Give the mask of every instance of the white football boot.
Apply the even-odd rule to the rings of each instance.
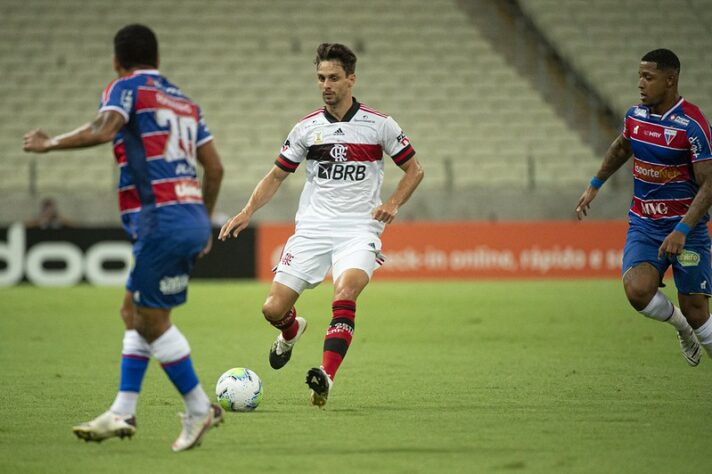
[[[188,414],[181,414],[183,428],[179,436],[174,442],[171,449],[175,452],[187,450],[200,445],[203,435],[211,428],[216,427],[224,421],[223,414],[223,410],[219,405],[212,404],[206,416],[195,416]]]
[[[78,438],[83,439],[88,442],[91,441],[99,442],[112,437],[118,437],[123,439],[125,437],[131,438],[136,432],[136,421],[135,416],[124,416],[118,415],[110,411],[107,411],[94,419],[71,428]]]
[[[678,331],[678,338],[681,351],[688,364],[693,367],[697,366],[700,362],[701,358],[701,349],[695,334],[691,327],[689,327],[682,331]]]

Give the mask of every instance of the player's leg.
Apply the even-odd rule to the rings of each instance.
[[[690,328],[687,322],[679,309],[659,290],[662,281],[662,277],[670,264],[669,260],[658,260],[658,250],[664,237],[654,236],[648,231],[631,225],[627,235],[623,256],[623,283],[626,295],[631,305],[639,312],[649,318],[670,323],[679,331]]]
[[[685,347],[690,355],[687,362],[694,366],[698,365],[700,361],[700,345],[705,349],[710,357],[712,357],[712,318],[710,318],[709,305],[709,296],[704,294],[686,294],[678,293],[678,297],[681,309],[691,327],[691,331],[680,334],[680,343],[684,353]]]
[[[678,290],[678,298],[682,312],[689,323],[690,327],[689,331],[681,333],[680,340],[681,347],[689,352],[688,363],[694,366],[699,363],[701,351],[699,345],[703,346],[710,356],[712,356],[712,323],[709,310],[710,284],[712,280],[712,268],[710,262],[710,242],[706,227],[702,226],[691,231],[684,250],[673,262],[674,279]]]
[[[315,367],[309,370],[306,377],[306,382],[311,390],[311,401],[314,406],[325,406],[332,387],[334,379],[346,355],[351,343],[355,328],[356,300],[368,283],[369,277],[367,273],[360,269],[348,269],[341,274],[335,282],[334,298],[332,302],[332,317],[324,339],[322,361],[321,367]]]
[[[303,318],[297,316],[295,305],[302,291],[308,287],[307,282],[297,277],[278,271],[262,309],[263,317],[274,327],[280,331],[270,350],[269,361],[272,369],[280,369],[291,360],[292,350],[294,346],[306,329],[307,321]]]
[[[639,312],[649,318],[671,324],[679,331],[687,329],[689,325],[682,313],[658,288],[660,283],[660,272],[652,265],[648,263],[641,263],[630,269],[624,274],[623,281],[626,295],[631,305]]]
[[[306,382],[311,390],[311,403],[317,406],[324,406],[332,389],[334,379],[342,363],[351,344],[355,328],[356,306],[357,299],[369,282],[373,271],[378,267],[381,257],[379,252],[370,247],[370,243],[374,241],[373,235],[359,238],[341,244],[335,253],[332,272],[334,280],[334,297],[332,303],[332,317],[324,339],[322,362],[321,367],[314,367],[307,372]],[[378,244],[376,248],[380,249],[380,241],[375,237]]]
[[[137,331],[149,342],[152,354],[161,364],[163,370],[181,395],[185,404],[186,412],[183,416],[183,429],[173,445],[173,451],[180,451],[189,449],[197,445],[206,431],[222,421],[222,411],[219,407],[212,405],[207,395],[200,384],[192,363],[191,350],[188,341],[178,328],[170,322],[170,308],[154,308],[137,305],[135,323]]]
[[[197,256],[204,247],[209,237],[209,226],[183,229],[179,232],[162,233],[156,232],[147,236],[137,257],[133,274],[135,291],[133,295],[136,312],[134,322],[136,330],[150,345],[152,356],[158,360],[166,374],[183,398],[186,410],[183,420],[183,429],[171,448],[175,451],[189,449],[199,444],[205,432],[222,421],[222,410],[216,405],[212,405],[200,383],[192,363],[191,349],[187,339],[170,320],[171,309],[186,302],[189,277]]]
[[[131,291],[127,290],[122,303],[120,314],[126,329],[123,340],[119,390],[109,410],[98,417],[92,420],[73,427],[73,432],[80,438],[89,441],[100,441],[113,437],[132,437],[136,430],[136,408],[138,396],[151,354],[149,345],[138,333],[134,327],[134,321],[135,309],[133,304]],[[130,279],[127,288],[131,287]]]
[[[135,308],[133,304],[131,292],[126,291],[120,312],[126,328],[123,339],[120,382],[119,391],[115,400],[110,409],[114,413],[125,416],[135,416],[137,400],[149,362],[151,354],[149,344],[136,330],[134,326]]]
[[[662,277],[670,263],[666,260],[658,260],[657,253],[661,242],[653,238],[648,233],[632,228],[628,232],[623,258],[623,282],[626,295],[631,305],[638,311],[646,317],[671,324],[676,329],[681,351],[690,366],[695,366],[699,361],[699,348],[694,340],[692,330],[680,309],[675,306],[659,288]]]
[[[303,333],[307,326],[306,319],[298,317],[294,305],[304,289],[316,287],[325,277],[331,265],[330,257],[331,247],[330,237],[303,236],[295,233],[286,243],[276,269],[276,274],[270,291],[262,309],[263,315],[269,323],[280,331],[275,341],[271,346],[269,359],[271,367],[275,369],[280,369],[290,360],[293,347]]]

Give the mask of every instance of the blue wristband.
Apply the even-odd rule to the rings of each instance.
[[[674,230],[679,232],[686,236],[687,236],[690,230],[689,226],[683,222],[680,222],[675,226]]]
[[[601,187],[605,182],[605,180],[602,180],[600,179],[596,176],[595,176],[591,179],[590,184],[594,189],[600,189]]]

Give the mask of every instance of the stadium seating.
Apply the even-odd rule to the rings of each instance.
[[[392,1],[368,0],[326,1],[258,0],[191,2],[186,0],[124,1],[119,6],[108,0],[34,0],[30,2],[7,0],[0,3],[0,64],[4,77],[0,95],[6,113],[0,115],[0,145],[5,154],[0,162],[0,191],[34,189],[38,194],[81,190],[106,195],[115,175],[109,146],[85,151],[31,157],[20,150],[23,132],[39,125],[54,134],[91,119],[102,89],[114,76],[111,66],[113,32],[128,22],[143,22],[155,28],[161,44],[162,71],[201,104],[226,166],[224,196],[245,196],[272,163],[286,134],[300,117],[321,105],[312,64],[316,44],[326,41],[350,44],[359,56],[355,96],[368,105],[393,115],[411,137],[427,172],[426,188],[448,190],[510,186],[526,189],[534,179],[549,186],[581,185],[599,165],[593,153],[528,83],[492,47],[453,0],[400,0]],[[391,163],[386,163],[386,186],[394,186],[400,174]],[[301,187],[302,179],[291,179],[286,186],[296,194]],[[588,2],[575,2],[588,12]]]
[[[696,0],[692,3],[673,0],[569,0],[564,2],[556,0],[519,0],[522,8],[569,62],[611,105],[622,116],[629,107],[637,102],[637,63],[647,51],[663,47],[671,49],[679,56],[682,64],[680,90],[682,95],[699,106],[708,116],[712,115],[712,82],[707,78],[712,51],[709,46],[709,30],[712,19],[712,0]]]

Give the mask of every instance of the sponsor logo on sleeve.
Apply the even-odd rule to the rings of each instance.
[[[131,112],[133,101],[133,90],[129,89],[126,89],[121,92],[120,102],[121,106],[127,113]]]
[[[396,139],[402,146],[406,146],[410,143],[409,139],[403,131],[401,129],[400,133]]]
[[[648,111],[646,108],[636,107],[633,112],[633,115],[639,117],[647,118],[648,116]]]

